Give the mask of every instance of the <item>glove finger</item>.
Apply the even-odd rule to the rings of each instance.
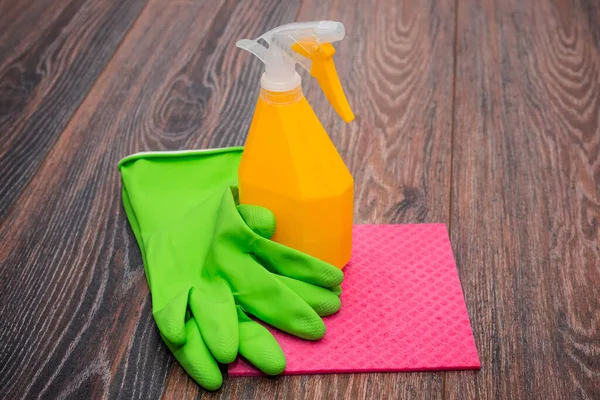
[[[280,374],[284,371],[286,364],[286,360],[283,351],[271,333],[264,327],[247,316],[239,306],[237,310],[239,325],[239,332],[240,338],[239,353],[251,363],[264,373],[270,375],[276,375]]]
[[[225,364],[233,362],[237,356],[239,340],[239,331],[237,323],[237,317],[236,308],[233,296],[230,289],[225,282],[220,279],[216,281],[205,282],[201,285],[192,289],[190,296],[190,307],[199,327],[205,343],[217,361]]]
[[[262,265],[270,271],[279,275],[285,276],[306,282],[328,288],[341,284],[343,277],[343,271],[328,263],[304,253],[269,240],[258,237],[253,246],[254,253],[260,261]]]
[[[329,289],[339,297],[341,296],[342,292],[342,290],[341,285],[338,285],[331,288]]]
[[[188,292],[186,289],[177,296],[167,303],[168,304],[157,311],[153,311],[153,315],[158,328],[162,335],[170,342],[175,345],[180,346],[186,343],[186,337],[185,318],[188,301]]]
[[[197,325],[194,319],[190,319],[185,325],[187,341],[183,346],[176,346],[169,342],[163,335],[163,339],[177,360],[184,369],[199,385],[208,390],[214,391],[220,388],[222,384],[222,375],[218,365],[203,341]]]
[[[248,226],[251,229],[257,234],[267,239],[269,239],[275,234],[276,222],[274,214],[268,209],[263,207],[251,205],[244,205],[246,204],[237,206],[238,211],[244,221]]]
[[[273,275],[279,280],[298,295],[300,297],[320,316],[329,316],[339,311],[341,304],[340,298],[333,291],[318,286],[286,277],[277,275]]]
[[[227,260],[238,269],[249,273],[238,276],[231,276],[229,281],[237,304],[241,305],[245,310],[263,321],[284,331],[307,340],[319,340],[325,333],[325,326],[322,320],[314,310],[300,297],[254,260],[250,254],[235,253]]]

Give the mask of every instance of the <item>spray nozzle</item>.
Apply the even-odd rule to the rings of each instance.
[[[265,72],[260,80],[263,88],[273,91],[290,91],[301,84],[300,78],[295,69],[295,63],[299,64],[316,78],[325,95],[336,111],[344,121],[349,122],[353,120],[354,116],[342,88],[333,60],[335,50],[331,43],[343,40],[345,33],[344,25],[340,22],[330,21],[318,21],[314,22],[301,22],[282,25],[262,35],[255,40],[243,39],[235,43],[238,47],[246,50],[257,56],[265,65]],[[268,47],[261,43],[266,43]]]

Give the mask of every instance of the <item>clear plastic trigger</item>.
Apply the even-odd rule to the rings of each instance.
[[[266,63],[268,48],[261,44],[255,40],[245,39],[241,39],[236,42],[236,47],[246,50],[251,53],[258,57],[263,63]]]

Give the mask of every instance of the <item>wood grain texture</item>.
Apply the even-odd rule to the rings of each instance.
[[[290,376],[274,378],[241,378],[229,379],[220,391],[215,393],[203,392],[201,398],[212,399],[275,399],[287,400],[312,399],[324,400],[329,399],[383,399],[387,400],[406,399],[442,399],[441,380],[438,374],[415,373],[395,374],[376,373],[371,374],[346,374]],[[174,395],[173,399],[180,398]]]
[[[101,72],[144,5],[147,0],[25,0],[13,1],[7,0],[0,3],[0,224],[55,142]]]
[[[558,399],[598,398],[600,391],[600,43],[600,8],[597,2],[552,0],[525,2],[514,0],[500,2],[464,0],[458,6],[457,58],[452,196],[452,240],[482,362],[482,371],[476,374],[447,373],[446,398]]]

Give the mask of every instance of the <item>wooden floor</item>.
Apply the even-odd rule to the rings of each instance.
[[[161,0],[0,0],[0,398],[124,398],[383,399],[557,399],[600,398],[600,0],[579,0],[299,1]],[[261,64],[233,46],[238,38],[251,38],[291,20],[337,19],[345,23],[348,37],[338,46],[337,68],[358,119],[347,126],[338,119],[315,83],[305,79],[305,92],[356,178],[356,223],[445,222],[448,226],[483,368],[477,372],[454,372],[301,376],[272,379],[242,378],[226,380],[220,392],[206,393],[187,377],[161,342],[151,316],[150,299],[140,256],[122,207],[117,160],[136,151],[205,148],[243,144],[258,92]]]

